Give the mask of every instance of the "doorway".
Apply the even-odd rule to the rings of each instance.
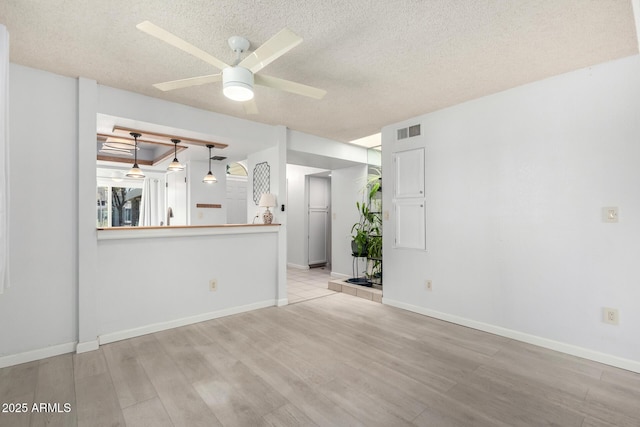
[[[189,225],[188,216],[188,211],[187,196],[188,192],[187,185],[187,170],[170,172],[167,176],[166,194],[167,206],[164,221],[167,226],[172,225],[180,226]]]
[[[329,178],[309,175],[308,178],[308,218],[308,264],[310,268],[324,266],[330,263],[330,240],[331,236],[330,221],[330,199],[331,191]]]

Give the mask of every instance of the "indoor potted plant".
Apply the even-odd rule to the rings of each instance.
[[[368,252],[369,226],[366,215],[362,214],[368,209],[364,203],[356,202],[357,207],[360,214],[360,220],[352,226],[351,233],[352,231],[352,236],[351,247],[353,256],[362,257],[366,257]]]

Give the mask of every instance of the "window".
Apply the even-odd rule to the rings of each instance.
[[[130,187],[120,187],[107,185],[105,186],[99,186],[97,190],[97,227],[100,228],[126,226],[137,226],[139,221],[140,207],[142,188]]]

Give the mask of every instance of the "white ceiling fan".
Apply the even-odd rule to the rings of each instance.
[[[236,54],[236,59],[231,66],[163,29],[148,21],[137,24],[138,29],[194,56],[222,71],[220,73],[171,81],[152,85],[161,90],[166,91],[223,81],[223,94],[228,98],[237,101],[242,101],[246,114],[254,114],[258,112],[253,96],[253,88],[254,84],[278,89],[292,93],[318,99],[322,99],[327,92],[324,90],[291,81],[256,73],[281,56],[302,42],[302,38],[286,28],[280,31],[245,58],[241,60],[241,54],[247,51],[250,45],[248,40],[239,36],[232,36],[228,41],[230,47]]]

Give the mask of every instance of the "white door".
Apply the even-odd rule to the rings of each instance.
[[[227,176],[226,187],[227,220],[227,224],[247,224],[247,177],[237,177]]]
[[[328,260],[329,210],[330,192],[328,179],[310,176],[308,188],[309,189],[308,222],[308,264],[311,266],[327,264]]]
[[[167,225],[188,225],[187,220],[187,186],[186,177],[187,175],[186,170],[172,172],[167,175],[167,210],[164,214],[164,223]],[[171,210],[173,217],[169,218],[169,210]]]

